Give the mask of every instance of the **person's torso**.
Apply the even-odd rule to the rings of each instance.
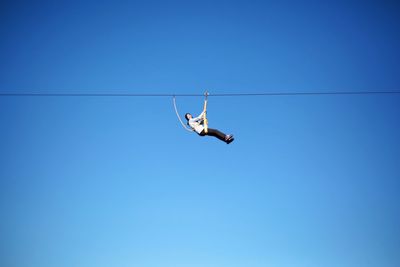
[[[204,126],[197,121],[193,119],[190,119],[188,123],[189,123],[189,126],[193,129],[199,134],[203,131],[204,127]]]

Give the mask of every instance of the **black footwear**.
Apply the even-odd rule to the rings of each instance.
[[[234,139],[233,135],[227,135],[226,138],[226,143],[229,144],[233,141],[234,141]]]

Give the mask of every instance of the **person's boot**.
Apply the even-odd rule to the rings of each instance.
[[[233,135],[229,134],[230,135],[226,135],[225,140],[226,143],[229,144],[233,141],[234,141],[234,139]]]

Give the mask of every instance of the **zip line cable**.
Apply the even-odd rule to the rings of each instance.
[[[0,97],[179,97],[203,97],[205,94],[165,94],[151,93],[147,94],[145,93],[141,94],[135,93],[33,93],[29,92],[27,93],[21,92],[23,93],[0,93]],[[328,95],[379,95],[400,94],[400,91],[330,91],[324,92],[320,91],[312,92],[298,91],[300,92],[275,92],[253,93],[223,93],[209,94],[209,96],[220,97],[232,97],[255,96],[305,96]]]

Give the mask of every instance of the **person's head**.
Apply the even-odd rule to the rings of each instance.
[[[190,121],[189,120],[193,117],[192,116],[190,113],[186,113],[185,116],[186,120]]]

